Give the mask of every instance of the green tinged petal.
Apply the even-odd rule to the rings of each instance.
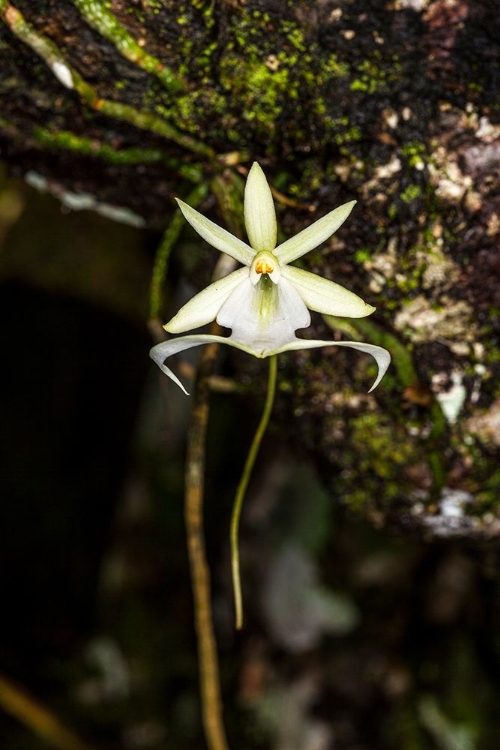
[[[249,278],[249,269],[245,267],[237,270],[211,284],[186,303],[179,311],[164,327],[170,333],[180,333],[200,327],[214,320],[222,306],[237,286]]]
[[[339,207],[318,220],[295,236],[287,240],[274,250],[274,254],[278,259],[282,266],[291,262],[297,259],[318,246],[327,239],[339,228],[349,215],[356,201],[351,201]]]
[[[373,313],[376,308],[367,304],[357,295],[340,285],[309,272],[290,266],[284,266],[281,270],[281,275],[293,284],[308,308],[323,314],[355,318],[365,317]]]
[[[176,199],[179,206],[185,218],[202,238],[218,250],[225,253],[239,262],[247,266],[251,265],[255,252],[245,243],[224,229],[205,217],[180,199]]]
[[[244,207],[245,226],[251,246],[258,252],[265,251],[273,251],[276,245],[277,233],[277,225],[274,204],[271,192],[265,176],[260,166],[255,161],[248,176],[245,188]]]

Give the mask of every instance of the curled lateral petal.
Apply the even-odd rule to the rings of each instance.
[[[336,342],[320,340],[302,340],[297,338],[277,350],[267,354],[278,354],[282,352],[333,346],[338,346],[352,348],[370,354],[376,361],[378,368],[378,374],[374,383],[368,392],[372,392],[380,382],[387,370],[391,360],[391,355],[387,350],[381,347],[365,343],[349,341]]]
[[[287,351],[337,346],[352,348],[370,354],[375,360],[378,366],[378,375],[374,383],[368,392],[372,392],[380,382],[386,371],[391,361],[390,353],[381,347],[365,343],[348,341],[336,342],[320,340],[304,340],[296,338],[276,349],[272,350],[258,351],[234,339],[208,334],[200,334],[176,338],[156,345],[150,351],[150,356],[164,373],[176,383],[185,394],[189,395],[185,388],[177,377],[164,363],[166,359],[178,353],[200,345],[208,344],[214,342],[231,346],[258,358],[262,358]]]
[[[190,395],[181,382],[173,372],[164,363],[166,359],[180,352],[185,351],[194,347],[211,343],[216,343],[228,345],[241,350],[255,357],[261,358],[265,356],[254,351],[249,347],[230,338],[207,334],[198,334],[175,338],[155,345],[150,351],[150,356],[162,371],[166,375],[177,384],[186,395]]]
[[[373,313],[376,308],[366,303],[357,295],[340,285],[309,272],[292,266],[286,266],[281,269],[281,275],[293,284],[308,308],[323,314],[355,318],[365,317]]]
[[[169,333],[180,333],[200,327],[214,320],[222,306],[233,291],[249,277],[249,271],[248,267],[243,267],[214,282],[197,294],[182,307],[178,312],[164,327]]]
[[[255,161],[249,172],[245,188],[244,205],[245,226],[251,246],[257,251],[271,251],[276,247],[277,231],[277,225],[274,204],[271,192],[265,176],[259,164]]]
[[[224,229],[205,217],[180,199],[176,199],[179,206],[185,218],[202,238],[218,250],[225,253],[239,262],[247,266],[251,265],[255,252],[245,243]]]
[[[299,258],[322,243],[334,233],[348,217],[356,201],[351,201],[337,208],[318,220],[298,234],[285,241],[274,250],[274,254],[278,259],[281,265],[287,264]]]

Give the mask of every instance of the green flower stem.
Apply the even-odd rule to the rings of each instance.
[[[164,284],[167,271],[170,254],[173,247],[185,225],[184,217],[180,211],[176,210],[172,219],[165,231],[156,254],[153,271],[150,290],[150,319],[154,320],[159,317],[160,310],[162,302],[162,288]],[[187,199],[190,205],[197,206],[202,200],[208,192],[208,188],[206,184],[202,183],[190,193]]]
[[[243,612],[238,541],[239,522],[243,503],[249,481],[260,447],[262,440],[268,425],[275,397],[277,374],[277,354],[269,357],[269,365],[268,386],[265,404],[260,421],[254,436],[237,490],[233,506],[230,531],[231,561],[235,608],[235,625],[238,630],[243,627]]]

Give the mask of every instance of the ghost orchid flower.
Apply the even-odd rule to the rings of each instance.
[[[229,337],[204,334],[189,335],[159,343],[151,349],[150,355],[163,372],[186,393],[184,386],[164,362],[170,356],[196,346],[216,342],[226,344],[260,358],[288,351],[333,346],[354,348],[374,356],[378,366],[378,375],[370,391],[376,387],[385,373],[390,362],[389,351],[374,345],[350,341],[337,342],[296,338],[295,331],[310,325],[310,310],[328,315],[360,318],[372,314],[375,309],[352,292],[331,281],[290,264],[329,238],[348,217],[356,201],[349,202],[332,211],[295,236],[276,247],[277,226],[272,194],[262,169],[255,162],[249,173],[245,188],[244,205],[245,225],[250,245],[244,242],[217,225],[181,200],[176,199],[185,218],[203,239],[220,251],[230,256],[244,266],[207,287],[188,301],[164,327],[169,333],[179,334],[214,321],[232,330]]]

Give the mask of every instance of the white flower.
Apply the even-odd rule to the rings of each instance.
[[[337,342],[296,338],[295,331],[310,324],[309,309],[328,315],[358,318],[370,315],[375,309],[352,292],[333,282],[289,264],[324,242],[336,231],[350,214],[355,201],[343,204],[276,248],[277,224],[271,191],[260,166],[255,162],[249,173],[245,189],[244,206],[245,224],[250,246],[220,227],[180,200],[178,202],[183,215],[200,236],[217,249],[241,263],[242,267],[210,285],[190,300],[164,327],[170,333],[177,334],[202,326],[214,320],[233,331],[229,337],[201,334],[172,339],[153,347],[150,354],[159,367],[186,393],[185,388],[164,362],[169,356],[195,346],[212,342],[224,343],[261,358],[286,351],[331,346],[351,347],[370,354],[375,358],[379,369],[377,378],[370,391],[378,385],[390,362],[390,354],[383,348],[369,344],[349,341]]]

